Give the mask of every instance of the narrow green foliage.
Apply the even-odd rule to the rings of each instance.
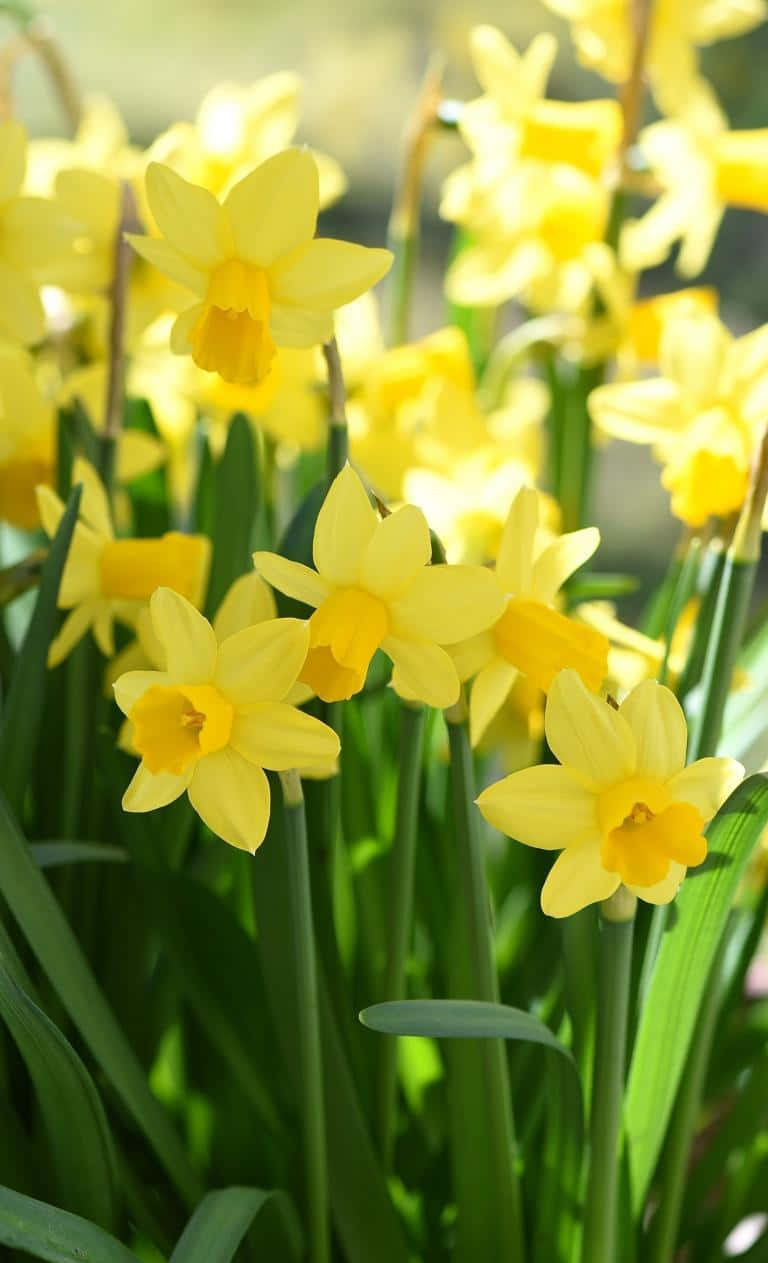
[[[137,1256],[98,1226],[79,1216],[0,1186],[0,1243],[51,1263],[138,1263]]]
[[[279,1218],[282,1240],[279,1257],[282,1263],[299,1263],[302,1257],[302,1236],[295,1210],[285,1194],[244,1187],[234,1187],[208,1193],[197,1208],[172,1253],[170,1263],[230,1263],[256,1217]]]
[[[748,611],[757,571],[757,562],[733,557],[729,555],[725,561],[712,622],[711,633],[702,668],[700,707],[692,717],[688,756],[690,761],[716,753],[718,746],[733,671],[744,633]]]
[[[251,551],[254,525],[259,506],[260,488],[257,453],[250,422],[243,413],[237,413],[231,420],[224,450],[215,468],[213,479],[213,521],[212,526],[213,556],[206,608],[209,616],[213,615],[233,581],[252,569]]]

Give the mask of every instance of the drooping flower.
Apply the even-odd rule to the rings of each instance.
[[[765,425],[768,390],[768,324],[740,338],[734,338],[716,316],[703,313],[671,320],[664,328],[660,357],[661,375],[638,381],[614,383],[599,387],[589,396],[589,408],[596,425],[608,434],[634,442],[651,444],[664,466],[662,482],[672,494],[672,512],[692,527],[701,526],[711,515],[728,515],[741,509],[747,489],[751,462]]]
[[[193,808],[213,832],[232,845],[253,853],[263,840],[269,820],[270,792],[264,768],[279,771],[316,764],[324,767],[338,755],[339,739],[330,727],[290,706],[286,700],[305,658],[310,633],[306,623],[295,619],[272,619],[219,640],[210,624],[183,596],[163,586],[152,595],[150,609],[154,634],[162,647],[165,661],[163,671],[132,671],[120,677],[114,685],[117,703],[132,723],[134,745],[143,759],[122,799],[125,811],[142,812],[162,807],[187,792]]]
[[[528,678],[533,685],[546,692],[557,673],[566,667],[575,668],[591,689],[598,690],[607,672],[609,641],[595,629],[566,616],[556,608],[556,597],[564,581],[594,553],[600,541],[597,528],[587,528],[554,538],[537,535],[539,511],[538,493],[530,487],[521,487],[514,498],[503,531],[493,576],[501,602],[500,612],[494,624],[451,650],[462,680],[474,677],[470,697],[470,731],[473,744],[478,742],[507,697],[520,674]]]
[[[133,625],[138,614],[158,587],[168,585],[200,605],[206,587],[210,558],[210,540],[205,536],[170,532],[159,538],[115,538],[107,497],[96,471],[85,460],[76,460],[72,471],[73,484],[82,483],[83,488],[79,519],[76,524],[59,589],[58,607],[70,611],[49,650],[48,665],[52,667],[61,662],[90,627],[100,651],[110,657],[114,652],[114,619]],[[37,487],[39,511],[44,530],[51,538],[57,529],[66,506],[49,486]]]
[[[333,331],[333,310],[369,289],[390,269],[392,253],[314,236],[318,207],[318,177],[315,163],[308,152],[290,148],[265,161],[230,190],[222,205],[208,190],[189,183],[167,167],[152,162],[147,171],[147,197],[162,238],[129,236],[136,251],[192,291],[199,300],[180,314],[171,332],[171,348],[178,354],[189,354],[201,368],[216,372],[228,382],[253,386],[267,377],[277,346],[308,347],[327,340]]]
[[[685,768],[687,732],[684,714],[672,691],[649,680],[636,687],[617,710],[589,691],[575,671],[565,670],[555,678],[548,697],[545,721],[547,742],[561,766],[543,765],[518,771],[486,789],[476,801],[486,819],[509,836],[534,847],[561,851],[542,889],[541,904],[546,915],[567,917],[589,904],[609,898],[622,884],[644,901],[660,905],[673,900],[688,867],[700,865],[708,855],[704,827],[745,774],[742,765],[729,758],[703,758]]]
[[[253,557],[257,568],[272,586],[317,609],[310,619],[309,653],[299,676],[326,702],[348,698],[362,689],[373,654],[380,648],[394,663],[392,686],[401,696],[445,709],[457,700],[461,686],[453,662],[444,647],[490,626],[500,615],[504,600],[490,573],[478,567],[430,565],[431,547],[428,525],[420,510],[408,504],[379,520],[357,475],[348,464],[333,482],[318,516],[312,545],[315,570],[272,553],[259,552]]]

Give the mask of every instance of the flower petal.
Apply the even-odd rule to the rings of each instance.
[[[437,564],[425,567],[417,575],[406,592],[392,603],[392,622],[394,634],[436,641],[440,644],[455,644],[491,627],[501,616],[504,610],[504,596],[494,574],[478,566]]]
[[[590,904],[603,901],[611,896],[620,884],[619,876],[604,869],[600,861],[599,844],[586,843],[580,846],[569,847],[558,857],[549,873],[541,893],[541,907],[546,915],[560,918],[572,915]]]
[[[207,274],[184,257],[165,239],[133,234],[126,234],[126,239],[139,255],[172,279],[191,290],[202,298],[207,288]]]
[[[470,731],[471,743],[474,747],[479,742],[488,726],[505,702],[518,674],[517,669],[501,657],[495,656],[478,674],[473,682],[470,695]]]
[[[48,652],[47,662],[48,668],[53,668],[62,662],[87,631],[95,619],[98,609],[98,601],[85,601],[75,607],[65,619],[56,637],[51,641]]]
[[[497,647],[492,632],[484,631],[466,640],[450,646],[449,653],[457,669],[461,681],[465,682],[484,668],[497,656]]]
[[[348,463],[333,481],[318,515],[313,539],[313,559],[318,572],[326,580],[336,586],[353,586],[359,582],[363,554],[375,533],[378,519],[360,479]]]
[[[539,495],[533,488],[522,486],[513,499],[502,533],[496,564],[496,574],[503,590],[510,595],[522,595],[530,592],[534,544],[539,514]]]
[[[459,700],[460,682],[453,661],[444,649],[429,641],[388,636],[382,643],[381,647],[394,663],[391,685],[404,700],[419,701],[443,710]]]
[[[160,587],[153,594],[150,600],[150,611],[153,630],[163,650],[165,667],[177,681],[189,683],[206,683],[212,679],[216,667],[217,655],[217,641],[210,623],[188,600],[170,588]]]
[[[225,199],[224,206],[231,228],[237,256],[264,269],[310,242],[314,235],[319,202],[317,165],[310,153],[305,149],[289,148],[273,155],[233,187]],[[270,283],[270,288],[277,300],[278,295]]]
[[[360,568],[361,584],[369,591],[386,599],[395,597],[407,587],[420,568],[427,565],[431,556],[431,544],[427,522],[421,510],[412,505],[405,505],[378,523],[363,555]]]
[[[548,743],[559,762],[582,775],[596,787],[606,787],[632,774],[636,764],[636,745],[632,730],[624,717],[606,702],[589,691],[576,671],[568,669],[557,674],[550,688],[545,716],[545,730]]]
[[[270,803],[269,783],[263,770],[245,759],[233,749],[226,748],[199,760],[195,766],[188,792],[191,804],[208,827],[223,840],[253,854],[264,838],[269,821]]]
[[[277,609],[272,590],[256,571],[244,575],[233,582],[220,604],[213,621],[213,627],[220,642],[242,629],[277,617]]]
[[[188,787],[192,773],[192,769],[181,775],[165,772],[153,774],[141,762],[123,796],[122,803],[123,810],[130,812],[146,812],[162,807],[176,800]]]
[[[186,309],[177,316],[171,328],[169,340],[170,349],[175,355],[189,355],[192,350],[192,344],[189,335],[204,309],[203,304],[198,303]]]
[[[508,836],[528,845],[542,849],[560,849],[591,842],[598,846],[600,833],[596,809],[596,797],[573,772],[566,768],[551,764],[529,768],[513,773],[484,790],[476,801],[483,815],[489,822]]]
[[[330,589],[328,583],[313,569],[300,563],[292,561],[272,552],[260,551],[253,554],[253,560],[257,570],[273,588],[298,601],[316,607],[320,605],[329,594]]]
[[[279,771],[295,768],[326,767],[338,757],[340,746],[338,737],[331,727],[285,703],[265,702],[250,708],[248,713],[236,716],[232,731],[231,746],[243,757],[263,768]]]
[[[227,257],[229,231],[224,211],[214,196],[208,190],[187,181],[169,167],[152,161],[148,166],[146,176],[146,191],[150,208],[160,231],[174,249],[197,268],[207,270]]]
[[[547,604],[551,603],[565,581],[594,554],[600,544],[600,531],[594,527],[589,527],[560,536],[545,547],[533,565],[532,590],[537,599]]]
[[[387,249],[366,247],[352,243],[322,238],[309,241],[308,247],[291,259],[270,269],[270,289],[277,303],[314,310],[332,310],[355,299],[375,285],[389,271],[394,255]]]
[[[329,340],[333,335],[334,330],[332,313],[327,311],[305,310],[275,303],[270,312],[270,329],[277,346],[288,348],[309,348]]]
[[[667,877],[651,886],[642,887],[630,884],[627,888],[640,899],[653,904],[665,904],[671,902],[675,897],[687,871],[687,867],[677,862],[671,861]]]
[[[159,685],[168,685],[170,678],[168,673],[151,670],[134,670],[123,673],[114,683],[113,687],[116,704],[125,715],[129,715],[132,708],[139,699],[149,688]]]
[[[588,401],[589,412],[596,426],[611,436],[632,442],[643,443],[660,441],[685,428],[689,419],[681,404],[680,389],[676,384],[660,377],[631,383],[613,383],[598,387],[590,393]]]
[[[20,271],[10,266],[0,258],[0,333],[4,333],[12,342],[28,345],[41,341],[45,333],[45,314],[37,286]]]
[[[9,201],[20,193],[26,169],[27,133],[23,124],[11,119],[5,119],[0,124],[0,205]]]
[[[637,771],[639,775],[666,781],[675,776],[684,766],[687,741],[687,726],[682,708],[671,690],[652,680],[645,680],[633,689],[621,705],[619,713],[627,720],[633,733],[637,749]]]
[[[79,515],[83,522],[101,537],[112,538],[113,530],[109,502],[101,479],[93,466],[86,459],[76,458],[72,470],[72,485],[83,484]]]
[[[712,819],[722,805],[744,777],[745,770],[741,763],[726,757],[708,757],[696,761],[679,772],[668,781],[667,787],[674,800],[690,803],[700,811],[705,821]]]
[[[305,661],[309,646],[309,622],[291,618],[280,618],[247,627],[224,640],[219,646],[214,682],[236,706],[249,706],[253,703],[282,701],[294,685]]]

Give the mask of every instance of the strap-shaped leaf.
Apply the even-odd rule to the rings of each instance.
[[[628,1080],[625,1117],[629,1148],[633,1206],[637,1212],[642,1208],[661,1148],[713,959],[738,885],[751,854],[768,820],[768,776],[755,774],[736,789],[707,830],[710,858],[702,870],[686,880],[677,899],[675,924],[666,933],[658,955],[638,1029]]]
[[[212,617],[233,581],[251,570],[252,529],[259,502],[259,485],[256,450],[250,423],[244,413],[237,413],[231,421],[225,447],[214,473],[213,556],[207,603],[208,612]]]
[[[51,1263],[138,1263],[136,1256],[117,1240],[102,1229],[82,1217],[0,1186],[0,1243]]]
[[[284,1193],[245,1187],[232,1187],[207,1194],[188,1223],[171,1256],[170,1263],[230,1263],[246,1233],[256,1217],[264,1210],[271,1210],[275,1218],[279,1217],[282,1229],[281,1263],[298,1263],[302,1256],[302,1233],[293,1205]]]
[[[30,844],[30,853],[41,868],[55,867],[74,863],[93,862],[123,863],[128,861],[128,854],[123,848],[109,844],[65,840],[60,842],[54,841],[39,842]]]

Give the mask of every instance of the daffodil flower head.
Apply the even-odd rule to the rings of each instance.
[[[83,484],[79,519],[75,527],[57,598],[59,607],[70,611],[49,650],[48,664],[51,668],[61,662],[90,627],[99,648],[108,657],[114,653],[114,619],[131,625],[156,588],[167,584],[199,604],[205,592],[210,562],[210,540],[205,536],[170,532],[159,538],[115,538],[108,500],[97,472],[86,461],[78,459],[73,466],[73,485]],[[45,532],[53,538],[66,508],[56,493],[48,486],[37,487],[38,508]]]
[[[597,528],[587,528],[550,539],[539,531],[539,493],[524,485],[514,497],[502,534],[495,568],[491,573],[501,600],[500,614],[491,627],[453,648],[452,655],[463,681],[475,676],[470,695],[470,735],[476,745],[508,696],[519,675],[527,677],[536,687],[546,692],[559,671],[567,667],[575,668],[589,687],[597,691],[607,672],[609,641],[598,631],[565,615],[555,608],[557,595],[564,581],[594,553],[600,541]]]
[[[229,844],[253,853],[263,840],[269,820],[270,792],[264,769],[280,771],[298,767],[326,767],[339,753],[337,734],[320,721],[295,709],[286,700],[306,656],[309,632],[306,622],[294,619],[271,619],[219,640],[210,623],[180,594],[162,586],[153,594],[150,605],[153,632],[163,651],[163,671],[129,671],[114,683],[116,701],[132,723],[134,744],[142,760],[124,796],[123,807],[129,812],[143,812],[162,807],[188,792],[190,803],[210,829]]]
[[[317,167],[309,152],[290,148],[265,161],[230,190],[222,204],[206,189],[189,183],[169,168],[153,162],[147,170],[146,193],[162,238],[128,236],[136,251],[192,291],[200,300],[182,312],[171,331],[171,348],[178,354],[190,354],[198,366],[239,385],[256,385],[268,375],[277,346],[308,347],[327,340],[333,332],[333,310],[366,291],[388,271],[393,257],[389,251],[314,237],[319,204]]]
[[[30,530],[40,526],[35,490],[38,483],[50,483],[53,477],[56,445],[54,408],[43,398],[35,380],[32,358],[22,349],[8,347],[0,350],[0,514],[3,519],[20,528]]]
[[[639,898],[658,905],[673,900],[688,867],[700,865],[708,855],[704,827],[745,774],[742,765],[729,758],[703,758],[685,768],[687,732],[684,714],[672,691],[650,679],[635,687],[618,709],[591,693],[574,671],[560,672],[549,691],[545,719],[546,740],[561,766],[545,765],[518,771],[486,789],[477,800],[484,818],[510,836],[528,845],[562,852],[550,871],[541,894],[543,912],[556,917],[569,916],[589,904],[607,899],[623,884]]]
[[[344,700],[362,689],[373,654],[380,648],[394,663],[392,686],[402,697],[445,708],[456,702],[461,687],[454,663],[444,647],[490,626],[500,615],[504,601],[489,571],[474,566],[430,565],[431,545],[427,522],[420,510],[407,504],[381,520],[372,507],[359,476],[347,465],[333,482],[317,518],[313,544],[314,569],[265,551],[254,554],[255,566],[273,587],[316,608],[310,620],[309,652],[299,677],[325,701]]]

